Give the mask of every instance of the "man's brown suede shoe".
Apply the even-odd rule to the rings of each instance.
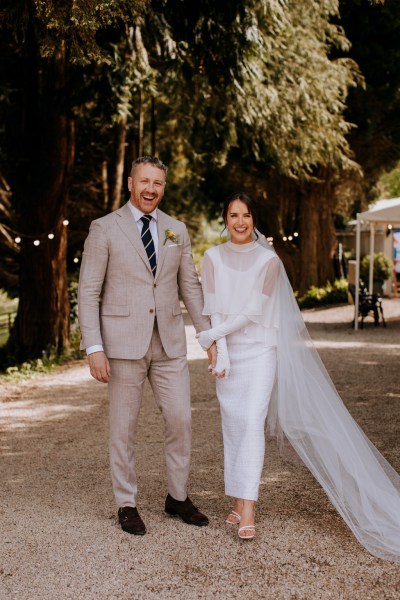
[[[134,535],[144,535],[146,531],[145,525],[140,516],[136,507],[121,507],[118,511],[118,518],[122,529],[127,532]]]
[[[195,507],[188,496],[185,501],[177,501],[168,493],[165,504],[165,512],[170,515],[175,516],[179,516],[185,523],[197,526],[205,526],[209,524],[208,518]]]

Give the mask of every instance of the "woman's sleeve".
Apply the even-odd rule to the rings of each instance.
[[[273,293],[277,283],[280,271],[280,261],[278,257],[272,257],[268,263],[268,265],[263,286],[262,293],[265,296],[270,297]]]

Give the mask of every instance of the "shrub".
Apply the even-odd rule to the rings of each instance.
[[[374,280],[378,280],[383,281],[387,280],[391,275],[393,271],[393,262],[382,252],[374,254],[374,267],[373,276]],[[360,270],[360,276],[364,281],[368,281],[369,277],[370,255],[365,255],[361,261]]]
[[[348,302],[348,283],[346,279],[341,279],[339,280],[335,280],[334,285],[329,282],[323,287],[310,286],[310,289],[302,296],[298,298],[295,293],[298,304],[301,309],[337,304],[346,303]]]

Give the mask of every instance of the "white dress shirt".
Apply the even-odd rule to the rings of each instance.
[[[147,214],[152,217],[149,226],[150,232],[152,236],[157,260],[158,262],[158,241],[157,218],[157,209]],[[141,221],[141,217],[145,214],[137,208],[129,201],[129,207],[135,220],[140,236],[144,225],[143,221]],[[97,352],[104,351],[103,346],[98,344],[99,345],[93,345],[86,349],[87,355]]]

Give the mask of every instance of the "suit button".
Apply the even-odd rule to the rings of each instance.
[[[154,313],[154,309],[151,308],[149,311],[150,313]]]
[[[154,283],[154,288],[158,287],[156,286],[158,285]]]

